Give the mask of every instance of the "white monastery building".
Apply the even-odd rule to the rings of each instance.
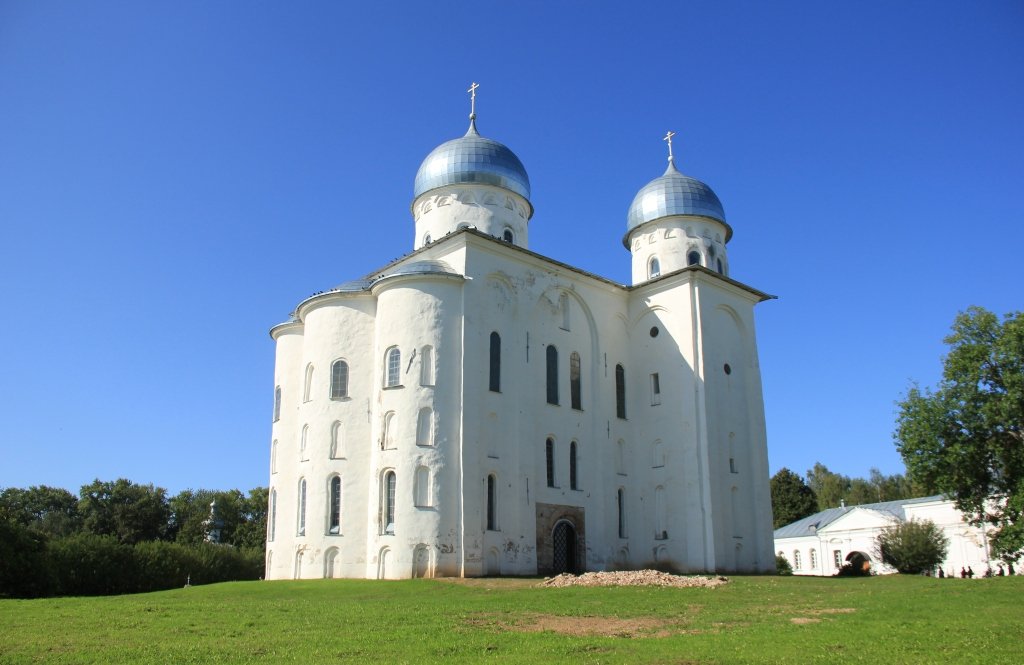
[[[632,285],[616,283],[529,251],[530,182],[523,164],[509,148],[478,133],[473,112],[467,134],[442,144],[427,155],[415,176],[412,205],[413,252],[365,277],[322,292],[299,303],[290,320],[271,329],[276,354],[266,578],[379,578],[547,574],[656,566],[677,571],[770,572],[775,570],[764,411],[752,308],[770,296],[732,279],[726,245],[732,234],[720,201],[707,185],[676,170],[670,148],[668,170],[641,188],[630,206],[622,243],[632,256]]]
[[[990,556],[986,527],[971,525],[952,501],[939,495],[921,498],[830,508],[777,529],[773,534],[777,553],[788,560],[795,575],[833,576],[848,562],[858,568],[869,569],[872,574],[890,574],[898,571],[879,560],[876,550],[876,539],[885,528],[912,520],[933,522],[949,540],[946,558],[938,567],[948,577],[958,577],[962,569],[970,568],[978,576],[983,576],[987,570],[994,570],[1003,562]]]

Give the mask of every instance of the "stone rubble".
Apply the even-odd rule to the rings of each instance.
[[[564,573],[552,578],[547,578],[539,585],[549,587],[588,586],[650,586],[673,587],[705,587],[712,588],[728,583],[728,578],[721,576],[681,576],[649,569],[636,571],[590,572],[577,576],[570,573]]]

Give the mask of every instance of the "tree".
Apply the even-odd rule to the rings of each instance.
[[[946,494],[975,525],[987,522],[996,528],[991,541],[994,553],[1010,561],[1024,553],[1024,356],[1024,315],[1018,312],[1006,315],[1001,323],[995,314],[974,306],[956,316],[951,334],[943,340],[951,348],[943,363],[943,375],[935,392],[913,385],[899,405],[895,442],[913,480],[931,491]]]
[[[849,478],[832,472],[823,464],[816,462],[813,468],[807,471],[807,483],[817,497],[818,509],[823,510],[834,507],[838,507],[848,493],[849,483]]]
[[[122,478],[111,483],[98,480],[81,488],[78,509],[86,531],[93,534],[115,536],[120,543],[132,544],[146,540],[162,539],[167,531],[170,513],[166,496],[166,490],[152,485],[141,485]]]
[[[81,529],[81,520],[77,510],[78,497],[64,489],[46,486],[34,486],[27,489],[15,488],[7,488],[0,492],[0,507],[9,518],[30,529],[54,537],[65,537]]]
[[[787,468],[782,468],[770,479],[770,487],[773,513],[774,517],[773,528],[778,528],[812,514],[817,511],[817,498],[812,490],[801,477]]]
[[[897,569],[899,573],[918,574],[933,569],[945,559],[948,548],[949,540],[935,524],[929,520],[911,520],[906,522],[901,522],[885,528],[876,538],[876,555],[885,563]]]
[[[818,510],[838,507],[843,503],[850,506],[863,504],[898,500],[927,495],[927,490],[914,484],[902,474],[884,475],[876,468],[871,468],[869,478],[853,478],[832,472],[823,464],[816,462],[813,468],[807,472],[808,484],[816,494],[818,503]]]

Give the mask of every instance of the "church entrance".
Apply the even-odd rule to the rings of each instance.
[[[552,534],[553,557],[552,566],[554,574],[568,573],[577,574],[577,536],[575,528],[569,521],[561,521],[556,524]]]

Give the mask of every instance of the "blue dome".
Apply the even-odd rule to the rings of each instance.
[[[529,178],[521,161],[510,149],[498,142],[479,136],[473,122],[465,136],[443,143],[432,151],[423,161],[416,175],[414,185],[414,199],[431,190],[448,185],[470,183],[494,185],[515,193],[529,200],[530,190]]]
[[[651,181],[638,192],[629,209],[627,221],[627,233],[641,225],[664,217],[676,215],[687,215],[708,217],[725,224],[728,229],[722,204],[710,187],[696,179],[683,175],[675,167],[671,161],[665,174]]]

